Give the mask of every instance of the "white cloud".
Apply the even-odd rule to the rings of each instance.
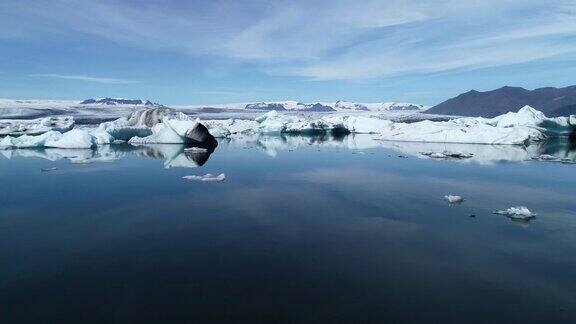
[[[538,0],[488,0],[475,2],[451,0],[418,1],[414,0],[375,0],[357,1],[349,0],[241,1],[223,0],[187,2],[157,1],[152,0],[139,2],[115,1],[78,1],[55,0],[51,1],[4,2],[0,4],[0,38],[43,41],[50,35],[51,42],[65,42],[67,38],[96,37],[149,51],[174,51],[196,56],[220,56],[235,62],[251,62],[257,68],[275,74],[294,75],[324,80],[341,79],[365,79],[407,74],[501,66],[549,58],[558,55],[576,52],[576,7],[572,0],[554,0],[545,2]]]
[[[51,78],[71,80],[91,82],[101,83],[114,84],[127,84],[136,83],[139,81],[121,79],[104,77],[98,77],[82,75],[74,75],[52,74],[32,74],[29,76],[34,77]]]

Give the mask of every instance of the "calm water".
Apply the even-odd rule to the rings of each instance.
[[[426,149],[426,145],[386,143],[374,148],[361,138],[335,142],[293,138],[282,141],[272,139],[255,142],[222,142],[213,154],[186,153],[178,146],[100,148],[100,152],[56,150],[3,152],[0,164],[0,322],[230,322],[380,322],[389,321],[448,322],[575,322],[576,314],[576,164],[524,162],[523,149],[468,146],[477,160],[451,161],[418,158],[412,153]],[[519,222],[491,213],[495,210],[524,204],[539,215],[531,222]],[[185,180],[182,176],[226,173],[226,181],[208,183]],[[452,207],[441,199],[446,194],[461,194],[467,201]]]

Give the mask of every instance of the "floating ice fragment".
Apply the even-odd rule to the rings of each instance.
[[[455,195],[446,195],[442,198],[450,204],[459,204],[463,202],[464,200],[461,196]]]
[[[75,123],[73,117],[67,116],[56,116],[54,117],[48,117],[30,120],[23,120],[9,119],[0,121],[0,136],[9,135],[13,136],[30,135],[40,135],[50,131],[66,132],[72,129]]]
[[[205,152],[209,151],[205,148],[197,147],[192,147],[188,148],[185,148],[184,151],[187,152]]]
[[[558,158],[552,155],[547,154],[543,154],[539,156],[532,159],[541,160],[548,160],[546,161],[554,160],[558,160]]]
[[[57,167],[51,167],[49,168],[42,168],[41,171],[43,172],[47,172],[59,170],[58,169]]]
[[[74,129],[55,137],[49,138],[45,141],[44,146],[47,147],[62,148],[73,149],[77,149],[90,148],[96,145],[94,138],[85,130]]]
[[[422,155],[427,156],[431,158],[444,159],[465,159],[472,158],[474,154],[470,153],[455,152],[447,151],[446,150],[442,152],[421,152]]]
[[[185,179],[194,181],[211,182],[217,182],[224,181],[225,179],[225,175],[226,174],[222,173],[217,176],[213,176],[215,175],[209,173],[208,174],[201,176],[194,175],[186,176],[182,177]]]
[[[505,210],[498,210],[494,212],[494,214],[503,215],[508,217],[512,219],[521,220],[528,220],[534,218],[535,218],[536,214],[531,212],[527,207],[523,206],[519,206],[517,207],[511,207]]]

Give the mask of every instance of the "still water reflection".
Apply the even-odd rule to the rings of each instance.
[[[173,322],[271,322],[366,321],[485,322],[489,321],[568,322],[576,316],[576,255],[575,164],[532,161],[543,153],[574,161],[574,152],[566,142],[527,147],[455,145],[381,142],[362,136],[340,138],[266,137],[222,141],[214,153],[193,151],[176,145],[142,146],[115,145],[94,150],[27,150],[3,151],[0,166],[0,316],[2,322],[168,321]],[[529,223],[517,223],[492,211],[524,204],[539,215]],[[473,153],[469,159],[431,159],[419,153],[444,150]],[[182,176],[226,173],[225,182],[189,182]],[[446,194],[463,195],[464,203],[451,206],[441,199]]]

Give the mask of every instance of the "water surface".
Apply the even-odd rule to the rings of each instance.
[[[533,148],[429,145],[410,143],[379,143],[378,148],[365,138],[324,139],[295,137],[222,142],[212,154],[191,153],[178,146],[119,146],[88,150],[24,150],[3,152],[0,162],[0,321],[4,322],[329,322],[374,322],[397,321],[442,322],[572,322],[576,316],[576,199],[576,164],[524,161],[543,152],[574,156],[566,145]],[[452,149],[473,151],[476,158],[464,161],[418,158],[417,151]],[[526,205],[539,216],[530,222],[517,222],[491,212],[517,205]],[[226,173],[224,182],[191,182],[182,176]],[[459,194],[467,200],[461,205],[449,205],[441,199],[445,194]]]

